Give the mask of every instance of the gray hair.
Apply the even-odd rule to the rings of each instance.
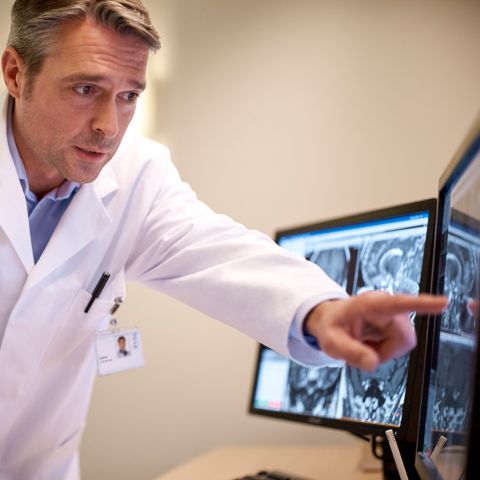
[[[57,28],[68,22],[82,21],[87,18],[92,18],[99,24],[111,28],[121,35],[130,35],[142,39],[153,52],[160,48],[160,40],[157,32],[151,23],[149,15],[146,9],[139,0],[15,0],[11,13],[11,29],[6,45],[15,49],[23,59],[30,81],[40,70],[45,58],[49,53],[56,40]]]

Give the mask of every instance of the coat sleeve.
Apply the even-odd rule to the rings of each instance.
[[[161,179],[154,198],[138,234],[126,267],[127,278],[169,295],[233,327],[286,356],[293,356],[288,347],[290,326],[298,309],[312,297],[333,298],[345,296],[344,290],[335,283],[317,266],[281,248],[268,237],[260,232],[249,230],[224,215],[217,214],[198,199],[190,187],[182,181],[170,160],[166,158],[157,174]],[[302,356],[298,351],[295,357]]]

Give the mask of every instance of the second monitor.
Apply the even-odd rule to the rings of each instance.
[[[400,439],[414,444],[416,440],[420,390],[424,360],[421,350],[381,365],[375,372],[369,373],[347,366],[339,367],[309,368],[295,363],[262,346],[259,351],[250,406],[251,413],[353,431],[366,434],[383,434],[386,428],[397,429]],[[372,291],[415,294],[429,291],[436,200],[428,200],[277,232],[276,240],[279,245],[315,263],[352,295]],[[417,322],[416,327],[419,345],[424,341],[426,330],[425,322]]]

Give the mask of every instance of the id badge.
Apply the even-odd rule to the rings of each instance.
[[[144,366],[144,357],[140,331],[136,328],[132,328],[122,330],[118,329],[108,330],[97,333],[95,341],[95,351],[98,370],[98,374],[101,376],[137,368]]]

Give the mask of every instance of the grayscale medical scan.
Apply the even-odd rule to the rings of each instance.
[[[303,256],[320,267],[350,294],[359,294],[371,291],[418,294],[422,276],[429,212],[416,211],[387,218],[373,216],[368,219],[351,223],[347,222],[342,224],[280,234],[276,241],[286,249]],[[384,363],[373,373],[358,370],[348,366],[338,367],[310,368],[294,363],[265,348],[260,354],[257,385],[253,402],[254,408],[274,412],[379,425],[400,426],[406,391],[409,362],[409,355]]]
[[[364,372],[350,367],[317,369],[307,368],[291,362],[288,377],[288,387],[284,404],[287,411],[331,418],[349,418],[353,420],[391,425],[400,425],[408,366],[408,355],[382,365],[373,373]],[[390,293],[400,293],[418,294],[425,241],[425,234],[406,236],[404,231],[397,236],[393,235],[386,239],[382,234],[378,240],[375,235],[367,236],[349,247],[329,249],[323,249],[321,244],[307,253],[306,258],[318,265],[352,294],[359,294],[369,291],[386,291]]]
[[[434,401],[432,425],[433,429],[438,431],[464,433],[468,426],[466,419],[469,415],[471,409],[469,391],[470,378],[463,373],[468,371],[473,363],[474,351],[472,347],[472,338],[475,332],[475,315],[470,305],[473,300],[478,297],[478,286],[477,275],[480,252],[480,242],[472,240],[473,236],[467,231],[462,232],[458,224],[453,223],[449,231],[445,269],[445,294],[450,298],[450,308],[441,316],[441,330],[442,354],[438,359],[439,364],[435,380],[439,387]],[[452,215],[453,221],[456,215]]]

